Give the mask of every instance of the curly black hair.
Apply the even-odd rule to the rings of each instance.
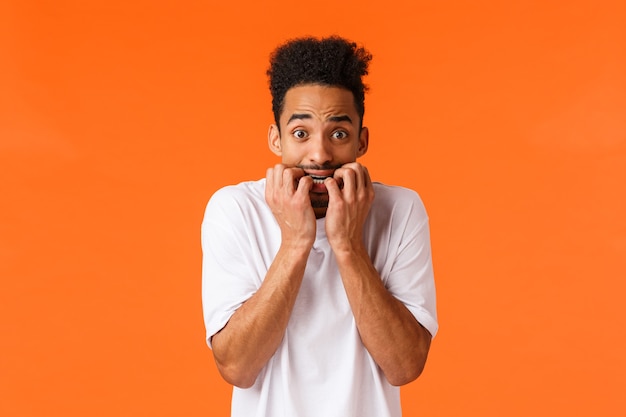
[[[353,93],[356,108],[362,125],[364,110],[364,97],[368,87],[362,82],[362,77],[368,74],[368,66],[372,56],[367,50],[353,42],[336,36],[318,39],[311,37],[298,38],[286,42],[274,50],[270,57],[270,67],[267,71],[272,97],[272,108],[277,126],[279,126],[279,118],[284,106],[284,97],[288,90],[293,87],[306,84],[314,84],[339,87],[345,88]]]

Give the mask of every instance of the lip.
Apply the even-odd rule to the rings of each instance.
[[[334,170],[305,170],[304,175],[312,178],[313,182],[312,186],[310,190],[311,193],[320,194],[327,194],[328,192],[326,187],[324,184],[324,180],[329,177],[332,177]]]
[[[324,183],[325,179],[332,176],[332,173],[328,175],[323,175],[308,173],[308,172],[305,174],[313,179],[313,183],[310,191],[313,193],[317,193],[319,194],[326,193],[328,192],[326,187]]]
[[[321,178],[330,177],[332,177],[334,173],[334,170],[305,170],[305,175]]]
[[[312,194],[313,193],[323,194],[328,192],[326,187],[324,184],[324,180],[329,177],[332,177],[334,173],[334,170],[305,170],[305,175],[311,177],[313,180],[313,184],[311,190]]]
[[[311,190],[312,193],[327,194],[328,192],[327,188],[324,182],[326,178],[333,178],[334,171],[315,171],[315,173],[312,171],[306,171],[304,175],[309,176],[313,179],[313,184]],[[337,182],[340,189],[343,189],[343,180],[338,177]]]

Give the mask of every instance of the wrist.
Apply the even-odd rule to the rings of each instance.
[[[339,262],[346,260],[346,261],[353,257],[357,257],[368,254],[361,240],[359,239],[354,241],[348,240],[342,242],[334,243],[336,244],[331,243],[331,246],[337,260]]]
[[[304,239],[296,240],[284,239],[281,243],[279,250],[279,252],[287,256],[291,259],[298,260],[298,259],[306,261],[313,245],[313,242]]]

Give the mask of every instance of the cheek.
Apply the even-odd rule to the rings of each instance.
[[[283,151],[281,155],[282,163],[287,165],[291,164],[295,162],[295,159],[293,153],[285,150],[284,148]]]
[[[301,152],[298,147],[293,145],[283,144],[281,158],[283,164],[288,165],[295,165],[301,162],[302,157]]]
[[[354,162],[359,155],[358,154],[358,146],[349,146],[337,151],[335,155],[336,158],[346,163],[350,162]]]

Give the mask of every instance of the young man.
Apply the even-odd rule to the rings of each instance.
[[[234,386],[231,416],[325,416],[385,417],[401,415],[398,386],[411,382],[421,374],[437,324],[428,221],[421,199],[411,190],[372,182],[366,168],[355,161],[368,150],[369,132],[363,123],[365,86],[362,81],[372,55],[355,44],[337,37],[323,39],[306,38],[290,41],[273,52],[269,74],[275,120],[268,132],[269,149],[281,158],[281,163],[267,170],[266,178],[220,189],[209,201],[202,226],[203,262],[203,303],[208,342],[222,377]]]

